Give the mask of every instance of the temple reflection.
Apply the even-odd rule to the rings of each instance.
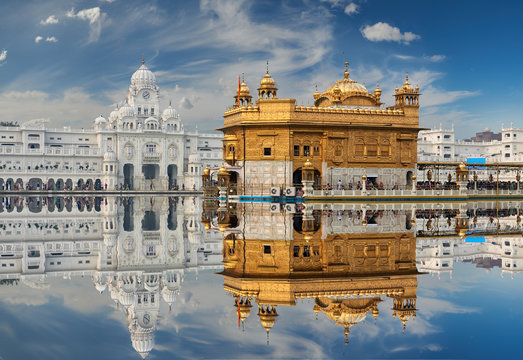
[[[19,197],[0,199],[0,283],[7,285],[28,284],[33,287],[43,286],[49,277],[68,279],[76,277],[91,277],[95,288],[101,293],[108,292],[116,305],[125,315],[133,347],[144,359],[154,347],[154,334],[161,316],[161,302],[166,303],[169,312],[174,304],[187,271],[197,271],[201,269],[221,269],[221,233],[204,233],[200,223],[201,211],[201,200],[194,198],[179,199],[164,197],[110,198],[93,197],[81,198],[68,197],[64,198]]]
[[[239,323],[244,323],[249,316],[255,301],[258,307],[257,315],[261,325],[267,331],[267,340],[278,316],[278,306],[294,306],[299,299],[312,299],[315,305],[310,309],[318,315],[322,314],[344,329],[346,344],[352,327],[362,321],[369,314],[376,318],[380,315],[379,304],[385,298],[392,298],[393,306],[391,314],[400,320],[404,330],[409,319],[416,317],[417,278],[415,229],[410,212],[390,210],[368,211],[364,209],[334,212],[305,209],[296,213],[287,212],[271,213],[269,204],[253,206],[248,205],[216,210],[212,221],[207,215],[203,218],[223,232],[224,289],[233,296]]]

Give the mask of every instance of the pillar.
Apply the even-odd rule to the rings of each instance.
[[[311,163],[309,159],[307,159],[307,160],[302,168],[302,183],[304,192],[304,196],[310,196],[313,194],[314,174],[314,168]]]

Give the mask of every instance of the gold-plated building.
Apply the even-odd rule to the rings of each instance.
[[[307,298],[315,302],[311,308],[317,315],[322,314],[343,328],[347,341],[350,328],[360,322],[369,314],[376,318],[379,314],[378,304],[386,297],[393,298],[393,308],[389,315],[400,318],[404,330],[408,319],[416,316],[417,281],[416,254],[416,243],[414,231],[398,228],[397,232],[384,231],[387,225],[376,224],[376,231],[340,233],[323,228],[327,220],[318,214],[300,216],[279,215],[272,216],[271,227],[264,230],[250,223],[258,214],[241,211],[243,215],[239,219],[227,213],[217,215],[217,223],[221,230],[224,225],[223,255],[224,269],[220,274],[224,277],[224,290],[233,295],[239,324],[244,323],[251,313],[255,301],[258,306],[258,319],[268,336],[279,316],[277,308],[281,306],[294,306],[299,299]],[[369,226],[360,219],[354,219],[360,223],[359,229]],[[369,215],[354,214],[355,217],[373,217]],[[232,226],[244,231],[230,230]],[[406,218],[401,218],[401,223],[406,224]]]
[[[220,129],[224,134],[223,155],[227,169],[231,174],[231,185],[236,185],[238,193],[249,194],[267,194],[271,187],[289,187],[302,184],[302,166],[308,159],[314,168],[314,181],[316,186],[342,184],[345,188],[359,185],[363,175],[367,175],[367,181],[376,186],[392,187],[410,186],[416,165],[417,147],[417,136],[419,129],[419,88],[411,86],[407,76],[401,88],[396,88],[394,105],[386,108],[382,107],[380,86],[370,93],[365,86],[349,78],[348,63],[345,63],[344,77],[336,82],[322,93],[317,91],[313,94],[314,106],[298,106],[295,99],[279,99],[275,82],[267,70],[259,85],[257,102],[253,103],[249,90],[244,80],[239,86],[233,107],[224,113],[224,125]]]

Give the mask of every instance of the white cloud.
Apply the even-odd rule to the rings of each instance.
[[[40,23],[41,25],[45,25],[56,24],[60,21],[58,19],[55,15],[51,15],[45,20],[41,20]]]
[[[107,14],[102,12],[101,11],[100,7],[92,7],[94,8],[84,9],[79,11],[75,13],[75,9],[73,8],[65,14],[66,16],[72,18],[77,18],[88,22],[90,27],[88,43],[95,42],[99,40],[101,33],[103,24],[106,18]]]
[[[54,36],[49,36],[45,38],[39,35],[40,36],[36,36],[35,41],[37,44],[42,41],[49,42],[58,42],[58,39]]]
[[[320,0],[320,2],[324,2],[328,3],[333,7],[339,7],[343,5],[344,1],[345,0]]]
[[[179,104],[179,107],[183,109],[189,110],[193,108],[194,106],[191,102],[187,97],[182,97]]]
[[[50,119],[49,127],[58,127],[68,124],[74,127],[84,127],[89,126],[96,115],[101,114],[108,115],[112,108],[92,98],[91,95],[80,88],[72,88],[65,90],[62,94],[52,95],[42,91],[33,90],[25,91],[8,91],[0,93],[0,117],[6,121],[15,121],[22,123],[34,119]]]
[[[355,3],[351,3],[347,5],[344,10],[345,14],[350,15],[352,15],[358,13],[358,5],[355,4]]]
[[[4,64],[6,61],[7,57],[7,53],[8,53],[6,49],[2,49],[4,50],[0,51],[0,66]]]
[[[430,61],[433,62],[440,62],[444,60],[445,60],[446,56],[444,55],[434,55],[430,56],[425,56],[425,59]]]
[[[393,57],[402,60],[410,61],[411,60],[415,60],[416,58],[417,57],[407,55],[395,54],[391,56]]]
[[[426,55],[422,57],[418,57],[414,56],[397,54],[393,54],[392,57],[402,60],[408,61],[419,60],[433,62],[441,62],[446,59],[446,56],[441,54],[429,56]]]
[[[420,36],[415,34],[411,32],[407,32],[401,33],[400,29],[392,26],[387,23],[379,22],[371,26],[368,25],[361,29],[362,35],[367,39],[374,42],[381,41],[391,41],[403,43],[407,44],[411,41],[422,38]]]

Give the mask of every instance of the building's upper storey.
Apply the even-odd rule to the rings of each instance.
[[[386,126],[418,129],[419,121],[419,87],[413,87],[409,82],[407,77],[402,87],[395,90],[395,105],[385,108],[381,108],[381,90],[378,86],[373,93],[368,92],[364,86],[349,78],[347,62],[343,79],[337,81],[323,93],[314,92],[314,106],[298,106],[295,99],[278,99],[275,83],[268,71],[262,79],[258,91],[258,100],[253,104],[249,89],[243,81],[239,86],[234,106],[226,111],[224,115],[224,128],[241,125],[284,124],[315,126],[380,126]]]

